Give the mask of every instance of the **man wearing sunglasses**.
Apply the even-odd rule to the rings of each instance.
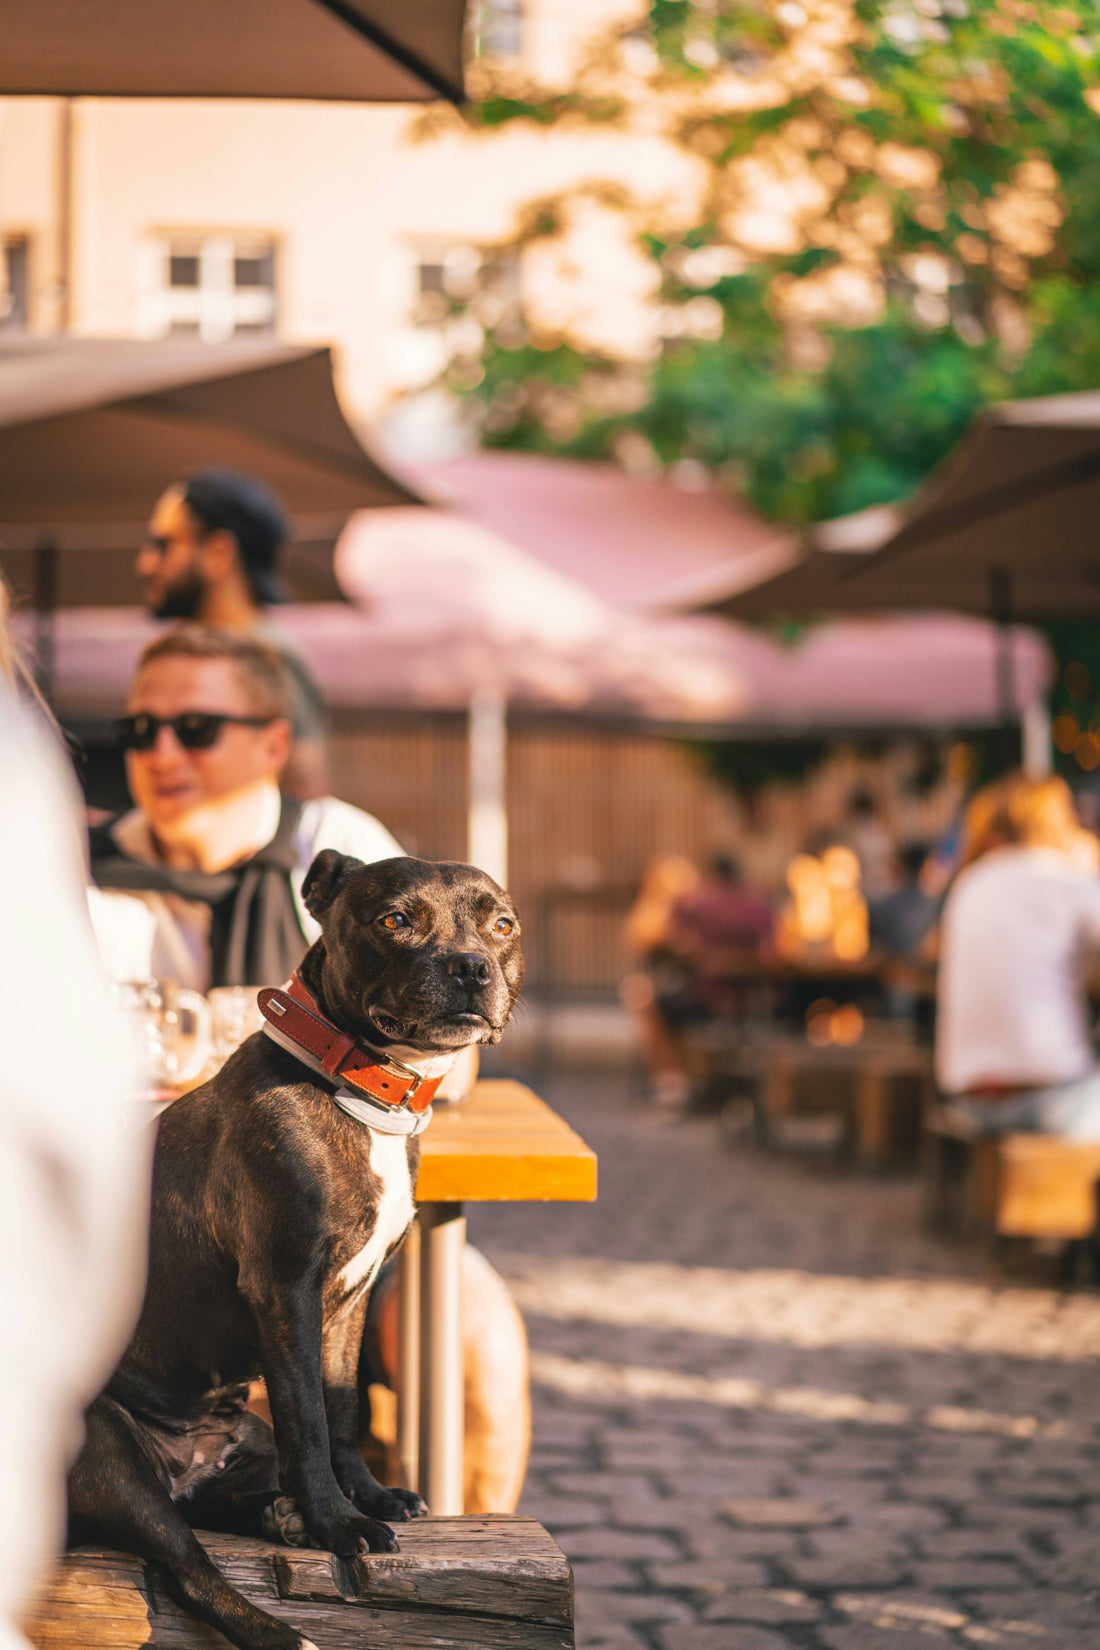
[[[151,644],[142,655],[118,729],[135,809],[91,833],[92,880],[110,895],[142,901],[155,919],[148,973],[205,991],[210,986],[264,984],[286,978],[320,931],[300,900],[301,881],[317,852],[328,847],[371,861],[401,854],[401,847],[371,815],[329,796],[302,802],[280,794],[279,779],[291,748],[290,693],[284,666],[273,650],[252,639],[199,626],[182,626]],[[120,928],[125,915],[109,899],[97,901],[97,920],[109,927],[113,909]]]
[[[317,796],[325,789],[324,742],[327,718],[320,690],[300,656],[267,618],[268,609],[288,599],[280,575],[280,560],[290,531],[284,510],[272,491],[256,478],[225,468],[210,468],[168,487],[156,504],[135,563],[150,614],[159,619],[190,621],[262,640],[280,655],[289,677],[293,744],[282,779],[283,788],[300,797]]]

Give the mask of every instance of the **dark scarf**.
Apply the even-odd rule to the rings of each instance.
[[[246,861],[216,874],[148,864],[124,853],[113,836],[114,819],[92,829],[90,836],[91,874],[97,887],[122,891],[170,893],[211,907],[211,986],[281,984],[300,963],[308,945],[298,915],[290,875],[296,867],[293,838],[302,811],[299,802],[283,796],[279,824],[274,838]]]

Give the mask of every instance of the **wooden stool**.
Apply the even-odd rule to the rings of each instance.
[[[343,1561],[328,1553],[201,1531],[200,1539],[227,1579],[255,1604],[331,1650],[574,1650],[572,1573],[564,1555],[546,1531],[532,1519],[510,1515],[421,1519],[399,1527],[400,1552]],[[167,1595],[155,1570],[131,1555],[84,1546],[62,1558],[24,1626],[31,1643],[40,1650],[227,1650],[228,1640],[185,1612]]]
[[[1098,1219],[1097,1184],[1100,1179],[1100,1143],[1080,1142],[1055,1136],[1023,1132],[983,1137],[957,1124],[935,1107],[925,1117],[925,1214],[931,1223],[958,1226],[969,1220],[1001,1236],[1075,1240],[1088,1238],[1096,1231]],[[959,1208],[960,1197],[965,1198],[965,1208]]]

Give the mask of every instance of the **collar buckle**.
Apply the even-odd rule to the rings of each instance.
[[[396,1111],[408,1110],[411,1101],[425,1081],[423,1074],[399,1061],[380,1050],[370,1049],[379,1056],[379,1063],[388,1071],[404,1080],[411,1079],[401,1099],[392,1105],[392,1109]]]

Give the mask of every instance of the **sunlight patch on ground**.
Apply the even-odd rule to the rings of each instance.
[[[530,1362],[532,1384],[588,1400],[620,1402],[624,1399],[693,1402],[737,1410],[758,1410],[826,1421],[846,1421],[872,1426],[921,1425],[935,1430],[1034,1439],[1084,1439],[1094,1436],[1095,1430],[1059,1421],[1044,1422],[1033,1416],[1007,1414],[955,1406],[920,1407],[874,1400],[855,1394],[804,1387],[774,1387],[742,1377],[701,1377],[665,1369],[533,1353]]]
[[[978,1625],[964,1611],[898,1600],[840,1595],[834,1601],[835,1606],[847,1614],[864,1619],[869,1626],[884,1630],[920,1632],[932,1639],[945,1637],[943,1630],[961,1630],[961,1638],[970,1643],[1001,1644],[1020,1643],[1021,1639],[1038,1638],[1049,1642],[1048,1629],[1037,1623],[1020,1620],[1004,1619]],[[884,1640],[884,1650],[890,1641]]]
[[[1100,1356],[1100,1296],[1044,1289],[998,1288],[964,1281],[819,1275],[798,1270],[725,1270],[660,1263],[644,1264],[585,1258],[494,1254],[494,1262],[507,1278],[521,1310],[551,1319],[666,1329],[814,1348],[848,1345],[879,1345],[927,1351],[959,1351],[1004,1354],[1021,1359],[1079,1362]]]

